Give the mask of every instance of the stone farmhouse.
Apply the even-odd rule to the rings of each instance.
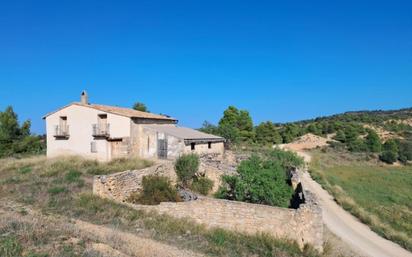
[[[80,102],[74,102],[44,116],[46,122],[47,144],[47,156],[52,157],[62,155],[77,155],[101,161],[109,161],[116,158],[131,157],[173,159],[184,153],[193,153],[202,154],[213,153],[222,154],[224,150],[224,138],[204,133],[193,129],[177,126],[178,120],[168,116],[139,111],[133,109],[89,103],[87,93],[83,90]]]

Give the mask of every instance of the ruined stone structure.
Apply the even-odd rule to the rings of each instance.
[[[248,233],[264,232],[280,238],[287,238],[296,241],[301,248],[307,243],[322,251],[323,245],[323,226],[321,209],[318,205],[316,198],[308,191],[303,190],[299,177],[299,171],[295,170],[291,172],[291,180],[296,192],[294,202],[297,209],[290,209],[232,201],[217,199],[206,197],[199,197],[199,200],[178,203],[166,202],[156,206],[138,205],[123,202],[131,193],[141,189],[141,180],[144,175],[151,174],[165,175],[175,179],[173,168],[170,164],[163,163],[149,168],[137,171],[128,171],[105,176],[95,176],[93,186],[93,193],[102,197],[122,202],[135,209],[147,211],[155,211],[161,214],[165,214],[179,218],[189,218],[198,223],[206,225],[208,227],[215,227]]]

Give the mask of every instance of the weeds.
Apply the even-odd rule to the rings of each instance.
[[[134,169],[146,167],[150,162],[139,160],[132,160],[124,162],[119,160],[104,164],[75,158],[68,158],[49,160],[38,157],[37,159],[5,160],[0,160],[0,178],[3,183],[0,186],[0,196],[28,204],[46,214],[58,215],[70,219],[79,219],[101,225],[114,225],[121,230],[136,234],[136,228],[143,229],[151,238],[184,248],[215,256],[319,256],[310,250],[301,251],[296,244],[288,241],[277,239],[267,235],[248,235],[222,230],[209,229],[186,219],[178,219],[163,215],[135,210],[124,205],[94,196],[91,192],[91,174],[106,174],[121,171],[125,169]],[[15,236],[13,241],[9,238],[1,247],[18,248],[19,243],[25,250],[27,246],[33,247],[32,257],[44,256],[45,252],[49,253],[49,257],[59,256],[81,256],[86,251],[83,245],[77,244],[71,248],[63,241],[55,242],[63,234],[67,237],[72,237],[74,232],[67,231],[62,232],[60,227],[55,229],[52,223],[44,224],[40,223],[35,226],[17,224],[0,227],[0,235],[7,233]],[[19,171],[24,167],[30,167],[31,171],[23,174]],[[15,183],[10,179],[15,177],[19,178],[19,183]],[[59,247],[48,249],[46,245],[57,245]],[[84,183],[85,187],[79,187],[80,180]],[[90,253],[83,256],[96,256]],[[34,251],[40,248],[41,252]],[[7,255],[0,253],[2,257]]]
[[[53,196],[67,191],[68,190],[64,187],[53,187],[49,189],[48,192],[50,194]]]
[[[379,164],[374,160],[368,160],[367,155],[359,155],[315,152],[311,167],[311,176],[335,197],[336,202],[380,235],[397,243],[409,250],[412,250],[412,203],[412,197],[410,193],[410,185],[412,185],[412,167],[409,166],[397,167]]]
[[[0,238],[0,256],[5,257],[17,257],[21,256],[23,249],[23,248],[16,238],[13,236],[5,236],[7,237]]]

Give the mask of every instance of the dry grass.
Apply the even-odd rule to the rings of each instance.
[[[73,157],[47,160],[43,156],[24,159],[0,159],[0,196],[4,201],[17,202],[51,217],[61,217],[65,219],[78,219],[100,225],[114,227],[120,231],[124,231],[157,240],[168,244],[214,256],[319,256],[316,252],[309,247],[302,252],[295,243],[274,238],[264,234],[248,235],[217,229],[211,230],[184,219],[178,219],[163,215],[141,212],[113,202],[96,197],[91,192],[92,174],[106,174],[131,169],[144,168],[152,163],[142,160],[122,160],[103,164],[88,160]],[[1,234],[9,233],[10,237],[5,242],[0,244],[0,248],[8,244],[17,245],[15,249],[19,251],[19,245],[25,251],[18,253],[22,256],[30,256],[26,250],[31,250],[38,255],[31,255],[39,257],[45,252],[50,256],[90,256],[95,253],[85,248],[85,241],[90,240],[85,238],[81,233],[62,227],[56,223],[56,227],[50,222],[49,224],[29,225],[19,225],[14,228],[10,225],[1,225],[3,229]],[[68,244],[62,237],[77,237],[76,244]],[[19,215],[30,217],[31,213],[24,209],[18,210]],[[117,241],[115,247],[122,248],[122,241]],[[59,236],[56,231],[62,231]]]
[[[402,166],[398,167],[386,165],[377,162],[365,154],[354,155],[346,153],[326,152],[316,151],[311,166],[311,174],[323,187],[331,193],[339,204],[358,218],[364,223],[370,226],[374,231],[388,239],[398,243],[408,250],[412,250],[412,197],[411,193],[412,179],[412,166]]]
[[[5,257],[15,257],[28,256],[32,257],[77,256],[84,256],[83,254],[85,250],[85,239],[81,238],[77,238],[82,235],[77,233],[68,227],[55,225],[55,223],[33,217],[30,217],[30,221],[28,221],[23,217],[16,216],[12,217],[1,216],[0,221],[0,256]]]

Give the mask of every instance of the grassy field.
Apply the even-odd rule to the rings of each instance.
[[[347,210],[359,218],[363,222],[369,225],[374,231],[387,238],[398,243],[408,250],[412,250],[412,166],[391,166],[383,164],[365,155],[357,155],[345,153],[331,152],[334,150],[329,150],[325,152],[319,151],[313,152],[313,158],[310,170],[313,178],[320,182],[325,189],[332,193],[338,203]]]
[[[13,221],[0,215],[0,257],[17,257],[21,256],[40,257],[65,256],[69,257],[80,256],[101,256],[87,252],[86,247],[91,239],[56,222],[37,221],[33,223],[28,222],[37,218],[31,217],[29,209],[35,210],[45,218],[54,218],[58,220],[80,220],[106,227],[114,227],[120,231],[131,233],[171,245],[213,256],[320,256],[309,247],[302,251],[293,243],[262,234],[254,235],[246,235],[219,229],[209,229],[186,220],[177,219],[158,214],[141,212],[113,202],[92,195],[92,177],[96,174],[106,174],[131,169],[137,169],[149,166],[151,162],[140,160],[120,160],[104,164],[77,158],[53,159],[48,161],[44,156],[20,159],[0,159],[0,196],[2,200],[0,208],[0,213],[8,208],[3,205],[21,205],[12,216],[21,221]],[[116,250],[122,250],[121,246],[115,245]]]

